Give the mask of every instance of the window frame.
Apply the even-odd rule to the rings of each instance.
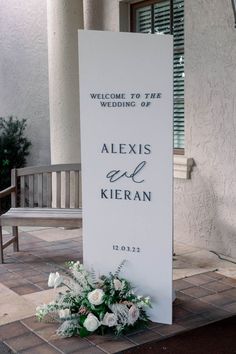
[[[136,32],[136,11],[140,8],[142,8],[148,6],[152,6],[152,12],[151,10],[152,16],[152,26],[151,33],[154,33],[154,5],[163,1],[165,0],[144,0],[139,2],[131,3],[130,6],[130,31],[132,32]],[[170,34],[173,34],[173,0],[169,0],[170,2]],[[185,148],[174,148],[173,150],[175,155],[184,155],[185,153]],[[184,130],[184,136],[185,134],[185,128]]]

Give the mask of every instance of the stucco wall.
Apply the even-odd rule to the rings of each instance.
[[[185,0],[185,91],[186,105],[185,109],[186,125],[186,156],[194,158],[195,164],[191,180],[175,180],[175,191],[174,195],[175,207],[175,239],[211,249],[218,252],[236,257],[236,101],[235,97],[236,87],[236,32],[231,4],[231,0]],[[12,114],[22,117],[28,118],[28,134],[33,144],[29,164],[49,163],[50,159],[47,48],[46,0],[33,0],[26,2],[15,0],[0,0],[0,42],[1,46],[0,89],[0,115],[4,116]],[[85,28],[90,29],[118,31],[121,25],[127,26],[127,8],[123,7],[122,18],[119,18],[119,0],[84,0]]]
[[[186,0],[185,5],[185,95],[186,103],[185,111],[186,127],[186,156],[194,158],[195,165],[190,181],[175,180],[175,239],[192,243],[228,255],[236,257],[236,101],[235,97],[236,87],[236,33],[231,2],[227,0]]]
[[[45,164],[50,162],[49,118],[48,85],[47,48],[47,29],[46,0],[32,0],[28,1],[10,0],[0,0],[0,51],[1,55],[0,60],[0,116],[5,116],[13,115],[19,118],[26,118],[28,122],[27,136],[31,139],[32,143],[31,153],[28,160],[28,165]]]

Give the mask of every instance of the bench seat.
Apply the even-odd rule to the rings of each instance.
[[[77,228],[82,226],[82,213],[80,196],[81,164],[61,164],[59,165],[39,166],[14,169],[11,172],[11,186],[0,192],[0,200],[11,195],[11,208],[0,216],[0,263],[3,263],[3,250],[12,244],[15,252],[19,252],[18,226],[56,227]],[[12,227],[12,238],[4,243],[2,229],[3,225]]]
[[[6,213],[1,216],[0,221],[0,226],[34,226],[57,227],[81,227],[82,223],[82,209],[51,208],[10,208]]]

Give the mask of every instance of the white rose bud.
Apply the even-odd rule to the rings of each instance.
[[[132,305],[129,310],[128,317],[128,322],[131,326],[132,325],[138,320],[140,313],[139,308],[134,305]]]
[[[104,317],[102,323],[104,325],[110,327],[112,327],[117,325],[117,316],[115,314],[111,313],[109,313],[107,312]]]
[[[70,309],[63,309],[65,310],[61,309],[63,310],[59,310],[59,316],[61,319],[69,317],[71,314]]]
[[[101,289],[96,289],[88,293],[87,297],[88,297],[89,302],[93,305],[99,305],[103,303],[104,291]]]
[[[94,315],[90,313],[85,320],[83,326],[84,324],[84,326],[89,332],[93,332],[97,330],[96,329],[100,326],[100,323],[96,316],[94,316]]]
[[[55,288],[60,285],[63,281],[63,277],[57,272],[55,273],[50,273],[48,280],[48,285],[49,287],[53,287]]]
[[[113,283],[114,285],[115,290],[121,290],[123,286],[122,282],[118,279],[114,279]]]
[[[63,281],[63,277],[58,274],[60,273],[56,272],[56,276],[54,282],[54,288],[58,287]]]
[[[48,283],[48,287],[54,287],[54,283],[56,275],[56,273],[51,273],[49,274]]]

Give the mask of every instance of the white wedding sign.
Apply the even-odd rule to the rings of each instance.
[[[82,172],[83,240],[84,263],[88,266],[92,267],[102,274],[115,270],[122,260],[127,260],[122,273],[137,289],[138,293],[151,296],[153,307],[149,312],[151,320],[163,323],[172,323],[172,154],[173,78],[173,47],[172,36],[90,31],[79,31],[79,63],[81,130]]]

